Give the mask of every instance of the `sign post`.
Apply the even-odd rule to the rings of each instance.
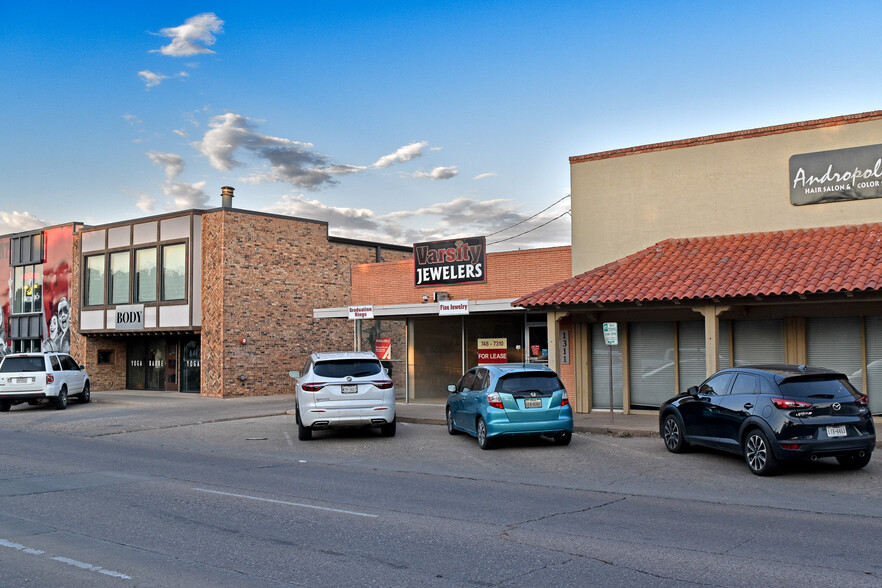
[[[612,347],[618,344],[617,322],[604,322],[603,327],[604,339],[609,351],[608,355],[609,359],[609,391],[610,413],[610,423],[614,424],[614,412],[613,408],[614,404],[613,395],[613,374]]]

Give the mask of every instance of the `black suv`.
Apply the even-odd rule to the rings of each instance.
[[[862,468],[869,463],[876,439],[867,397],[854,389],[845,375],[828,369],[798,365],[759,365],[724,369],[714,374],[701,384],[663,403],[660,409],[660,433],[669,452],[680,453],[693,444],[725,450],[744,456],[750,470],[756,475],[768,475],[776,472],[780,460],[835,457],[842,466],[852,469]]]

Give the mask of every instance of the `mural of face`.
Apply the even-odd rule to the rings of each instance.
[[[58,321],[62,332],[68,331],[70,326],[70,305],[66,297],[64,297],[59,301],[58,308]]]
[[[50,320],[49,325],[49,335],[51,339],[55,339],[58,335],[59,332],[58,327],[58,317],[55,315],[53,315]]]

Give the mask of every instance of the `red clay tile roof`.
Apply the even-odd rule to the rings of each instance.
[[[514,301],[515,306],[534,307],[552,305],[646,301],[664,301],[726,297],[780,295],[875,290],[882,288],[882,224],[860,225],[683,239],[669,239],[627,257],[550,286]]]

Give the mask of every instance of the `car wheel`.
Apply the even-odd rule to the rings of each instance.
[[[846,469],[860,469],[868,465],[872,454],[871,452],[861,452],[864,454],[855,453],[842,456],[837,456],[836,458],[839,464]]]
[[[668,450],[673,453],[681,453],[687,449],[689,445],[684,438],[684,428],[681,421],[677,415],[671,413],[665,416],[663,423],[662,434],[665,445]]]
[[[476,434],[479,447],[483,450],[492,449],[493,443],[489,437],[488,439],[486,425],[482,417],[478,417],[476,425]]]
[[[380,429],[381,435],[385,437],[394,437],[396,432],[396,421],[394,418],[392,422],[381,426]]]
[[[446,409],[446,418],[447,432],[451,435],[457,435],[461,433],[454,426],[451,408],[448,406]]]
[[[776,472],[778,468],[778,462],[772,451],[767,438],[762,431],[758,429],[754,429],[748,433],[743,446],[744,454],[746,462],[752,473],[762,476],[770,475]]]
[[[83,392],[79,396],[79,401],[82,403],[90,403],[90,386],[88,382],[84,384]]]
[[[298,439],[302,441],[307,441],[312,439],[312,429],[303,425],[301,421],[298,425]]]
[[[570,444],[572,437],[572,432],[564,431],[554,435],[553,439],[555,444],[561,446],[565,446]]]
[[[68,396],[66,387],[62,387],[59,393],[54,400],[54,407],[58,410],[64,410],[67,406],[68,400]]]
[[[7,412],[11,409],[11,404],[7,401],[0,401],[0,412]]]

